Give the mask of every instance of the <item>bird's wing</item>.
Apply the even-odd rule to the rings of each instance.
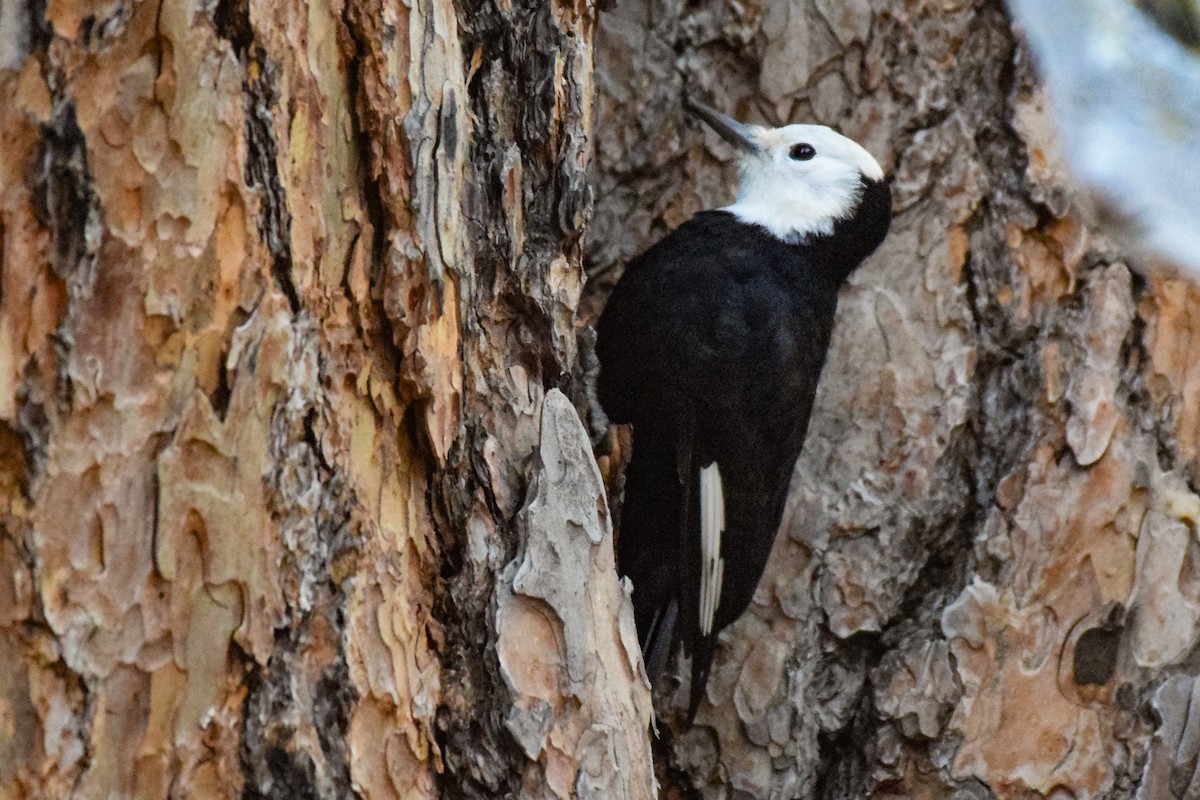
[[[793,468],[801,447],[812,404],[812,395],[797,398],[787,413],[779,413],[772,419],[754,419],[751,423],[711,421],[714,430],[696,434],[699,439],[709,438],[702,458],[692,458],[688,483],[694,488],[682,495],[680,551],[684,567],[679,582],[678,616],[680,633],[692,654],[692,678],[688,719],[694,718],[706,686],[719,632],[743,614],[753,596],[772,549],[781,518]],[[745,437],[741,446],[735,444],[738,434]],[[739,433],[725,436],[731,429]]]
[[[633,423],[634,441],[618,548],[619,567],[632,577],[640,626],[664,618],[673,598],[679,633],[693,655],[692,713],[704,689],[717,633],[746,608],[770,551],[792,469],[802,441],[826,348],[835,295],[826,293],[804,300],[779,282],[779,247],[729,225],[728,215],[700,214],[632,263],[614,292],[599,323],[600,401],[613,421]],[[675,491],[664,491],[660,477],[674,464]],[[674,543],[663,526],[674,520]]]
[[[694,716],[705,688],[718,633],[744,612],[752,597],[770,554],[782,513],[791,474],[803,442],[829,338],[833,309],[798,300],[767,273],[739,278],[737,269],[730,270],[734,277],[721,282],[722,296],[706,312],[682,314],[677,329],[678,340],[687,344],[681,351],[680,396],[691,398],[677,441],[691,453],[679,480],[691,489],[682,493],[681,559],[684,567],[679,585],[679,631],[693,653],[690,714]]]

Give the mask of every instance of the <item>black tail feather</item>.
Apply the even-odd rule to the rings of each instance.
[[[674,640],[678,610],[678,601],[673,597],[667,606],[657,613],[641,645],[646,670],[652,686],[657,686],[660,678],[664,671],[671,653]]]
[[[626,473],[621,533],[617,545],[618,570],[633,581],[633,602],[643,658],[652,687],[658,691],[676,641],[681,640],[693,658],[688,717],[689,723],[694,719],[705,691],[721,624],[706,636],[699,629],[700,554],[698,492],[699,471],[690,448],[680,448],[677,442],[687,436],[671,438],[643,436],[635,429],[633,456]]]
[[[716,635],[698,636],[693,643],[691,669],[692,674],[689,692],[689,703],[687,720],[689,725],[693,723],[701,701],[705,695],[707,683],[715,652]]]
[[[626,472],[620,536],[617,543],[618,572],[632,580],[635,617],[644,660],[652,686],[656,688],[669,658],[677,630],[680,609],[676,597],[678,570],[679,487],[675,477],[675,458],[673,448],[668,441],[640,435],[635,432],[633,456]]]

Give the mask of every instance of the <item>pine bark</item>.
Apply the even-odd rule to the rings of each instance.
[[[611,564],[611,527],[587,436],[560,387],[572,390],[581,239],[591,197],[585,175],[590,124],[592,10],[580,4],[289,2],[7,4],[3,7],[2,150],[0,369],[5,511],[1,548],[0,795],[7,797],[447,797],[650,796],[649,706],[629,620],[615,622],[625,597]],[[546,557],[561,558],[586,592],[565,596],[544,581]]]
[[[613,8],[532,0],[126,2],[2,5],[0,13],[0,496],[0,797],[631,798],[667,797],[1170,797],[1192,792],[1200,583],[1197,577],[1198,290],[1125,257],[1076,211],[1031,64],[997,3],[794,0],[758,6],[703,0],[622,0]],[[696,727],[683,726],[684,680],[658,698],[657,738],[626,592],[615,574],[605,479],[619,488],[619,452],[592,451],[588,429],[586,324],[627,259],[695,211],[729,202],[733,154],[681,114],[685,89],[750,122],[834,124],[875,153],[892,177],[897,211],[890,239],[844,289],[833,347],[775,555],[750,611],[724,635]]]

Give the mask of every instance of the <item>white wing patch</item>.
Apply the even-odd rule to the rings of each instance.
[[[720,598],[724,567],[724,560],[721,556],[722,535],[725,529],[725,509],[722,481],[717,463],[713,463],[700,470],[701,565],[699,619],[700,631],[703,636],[710,635]]]

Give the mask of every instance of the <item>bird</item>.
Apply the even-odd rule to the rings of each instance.
[[[792,124],[775,128],[746,124],[687,97],[684,105],[739,151],[739,185],[733,204],[697,213],[627,264],[597,321],[595,351],[599,364],[595,395],[609,422],[631,426],[632,454],[626,469],[617,541],[617,568],[631,582],[636,627],[647,673],[656,690],[677,641],[692,658],[688,723],[694,722],[714,658],[717,634],[746,611],[763,572],[782,518],[790,478],[802,448],[833,329],[838,291],[847,278],[884,240],[891,222],[891,191],[880,164],[860,144],[822,125]]]

